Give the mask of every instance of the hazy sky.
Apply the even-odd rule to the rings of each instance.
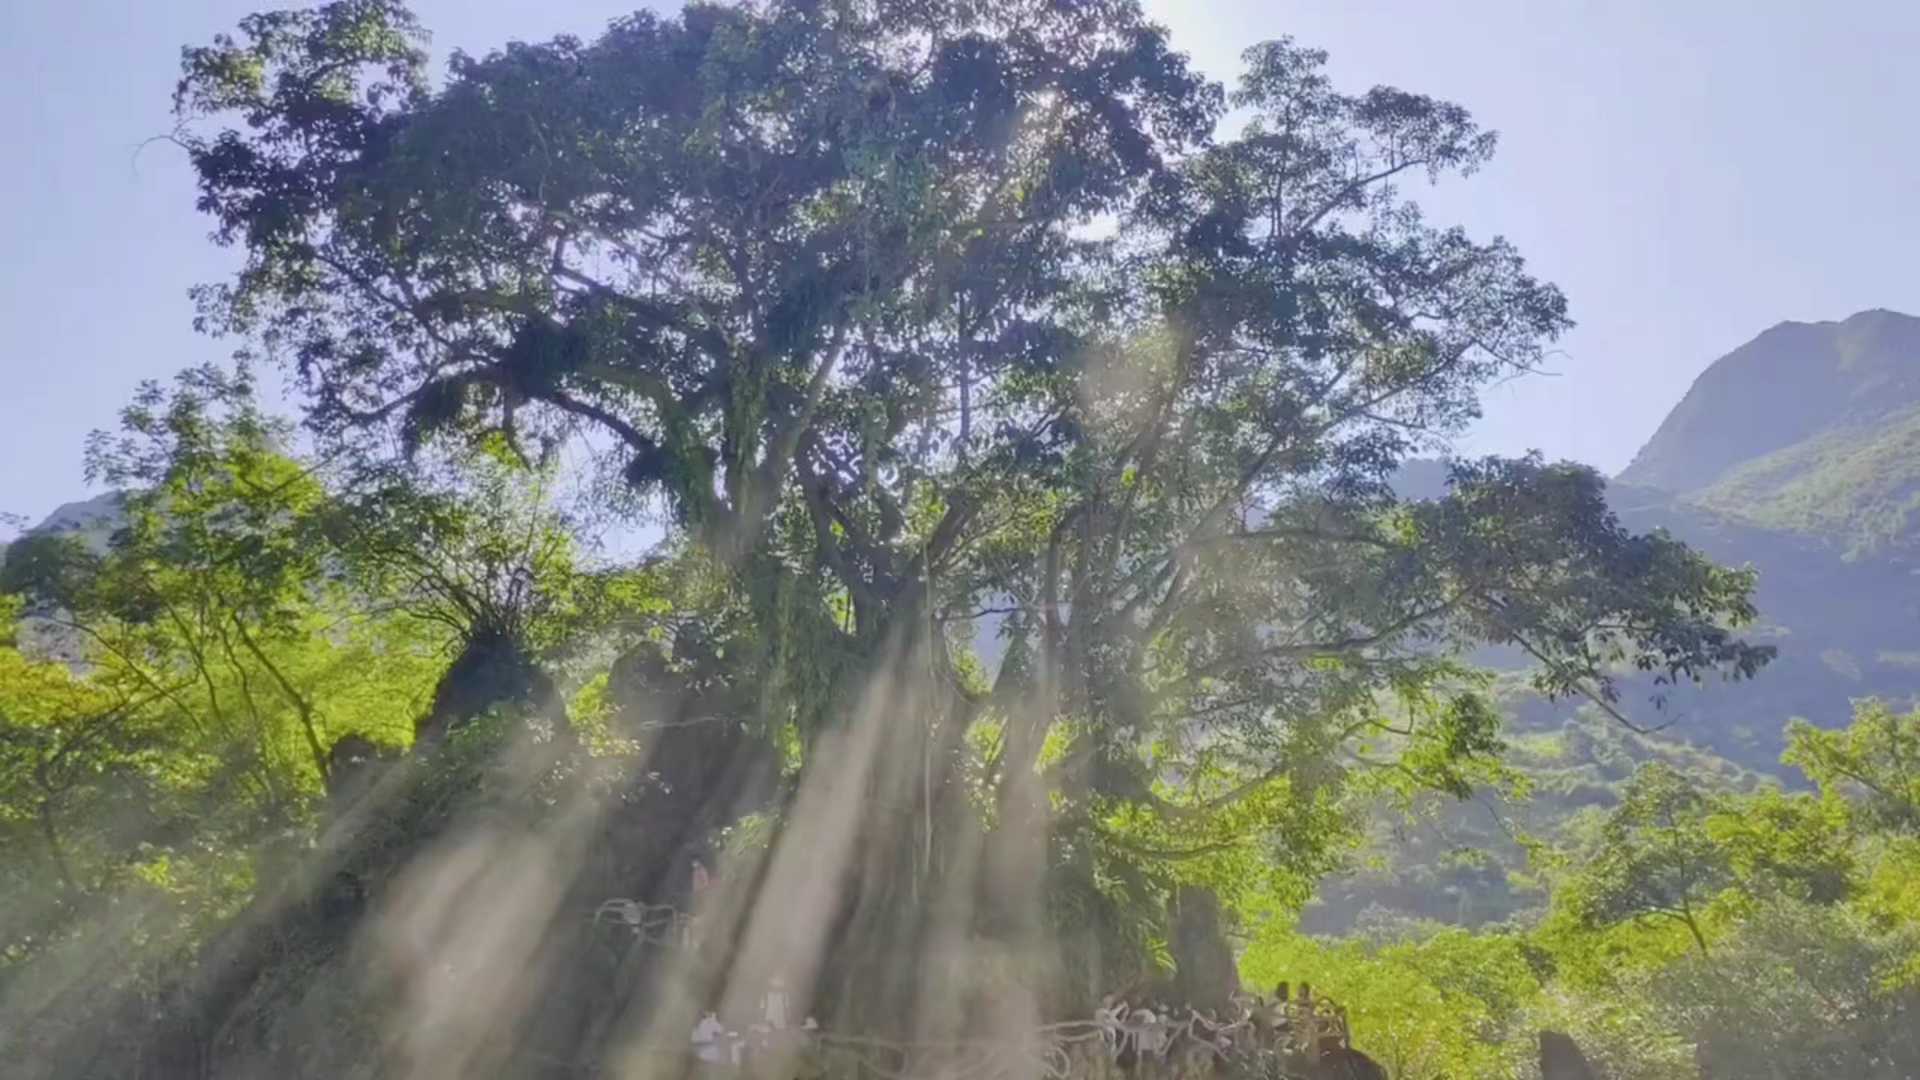
[[[1177,42],[1217,78],[1233,76],[1242,47],[1283,33],[1331,52],[1334,77],[1350,90],[1381,82],[1461,102],[1503,136],[1500,157],[1481,175],[1420,196],[1433,219],[1512,238],[1540,273],[1568,291],[1579,324],[1552,365],[1558,375],[1515,382],[1489,394],[1486,418],[1464,450],[1513,453],[1530,448],[1619,470],[1710,360],[1778,321],[1836,319],[1871,306],[1920,313],[1920,124],[1920,3],[1698,0],[1148,0]],[[193,335],[188,286],[224,276],[233,258],[208,244],[182,155],[161,143],[135,153],[142,140],[165,131],[179,45],[202,41],[267,0],[0,0],[0,141],[11,161],[0,177],[0,510],[35,518],[84,494],[79,452],[87,430],[110,425],[137,381],[226,354],[229,346]],[[418,0],[438,61],[454,46],[480,51],[510,39],[591,32],[634,5],[598,0]]]

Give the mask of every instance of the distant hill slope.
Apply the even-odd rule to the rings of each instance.
[[[1351,869],[1321,882],[1314,902],[1302,914],[1301,927],[1311,933],[1343,933],[1378,919],[1408,918],[1471,926],[1501,922],[1540,908],[1547,898],[1543,883],[1529,872],[1526,838],[1566,845],[1580,836],[1615,804],[1626,781],[1641,764],[1660,761],[1722,790],[1752,790],[1764,777],[1709,752],[1661,738],[1635,735],[1590,708],[1556,728],[1509,733],[1508,762],[1527,777],[1531,794],[1518,799],[1484,788],[1467,801],[1440,794],[1421,795],[1404,811],[1384,801],[1372,816],[1361,855]],[[1512,680],[1500,691],[1502,698],[1518,691]]]
[[[1822,431],[1792,445],[1731,467],[1708,486],[1678,496],[1687,504],[1759,526],[1821,539],[1848,559],[1878,555],[1905,562],[1920,554],[1920,405],[1865,422]]]
[[[109,492],[91,499],[64,504],[55,510],[45,519],[22,534],[53,533],[78,535],[90,546],[103,548],[116,528],[122,523],[121,494]],[[9,543],[0,542],[0,563],[4,562]]]
[[[1914,532],[1890,538],[1890,546],[1871,551],[1857,544],[1855,519],[1828,521],[1820,527],[1788,527],[1771,513],[1774,504],[1756,501],[1721,509],[1700,498],[1676,497],[1617,483],[1610,488],[1610,500],[1625,524],[1637,530],[1664,529],[1722,564],[1753,567],[1758,573],[1756,596],[1761,622],[1746,633],[1778,647],[1779,657],[1750,682],[1687,688],[1671,698],[1677,733],[1756,769],[1769,770],[1780,748],[1779,727],[1789,717],[1802,717],[1824,726],[1841,726],[1849,719],[1852,699],[1877,696],[1902,705],[1920,697],[1920,576],[1901,548],[1913,542]],[[1849,490],[1828,492],[1805,516],[1848,502]],[[1905,467],[1920,467],[1919,448]]]
[[[1629,466],[1609,486],[1609,502],[1625,524],[1636,531],[1665,530],[1723,564],[1756,568],[1761,623],[1747,632],[1778,647],[1780,657],[1752,682],[1681,688],[1666,695],[1669,732],[1749,768],[1773,771],[1783,722],[1798,716],[1829,727],[1846,723],[1855,698],[1877,696],[1902,704],[1920,699],[1920,319],[1876,309],[1836,322],[1780,324],[1710,365]],[[1445,483],[1435,462],[1411,462],[1398,485],[1408,497],[1430,497]],[[1517,702],[1520,723],[1535,730],[1556,729],[1571,707]],[[1643,679],[1623,694],[1623,706],[1654,722],[1647,700],[1656,689]]]
[[[1712,364],[1610,488],[1610,501],[1625,523],[1636,529],[1663,528],[1724,564],[1753,566],[1759,573],[1758,596],[1763,634],[1780,648],[1780,658],[1753,683],[1685,694],[1680,708],[1698,713],[1675,730],[1752,768],[1767,769],[1779,747],[1778,726],[1792,715],[1833,727],[1847,720],[1853,698],[1875,696],[1906,704],[1920,696],[1920,319],[1876,309],[1836,322],[1780,324]]]
[[[1903,707],[1920,700],[1920,319],[1876,310],[1835,323],[1781,324],[1713,364],[1609,490],[1611,508],[1634,531],[1665,530],[1723,564],[1755,567],[1761,622],[1746,633],[1779,648],[1778,659],[1750,682],[1661,689],[1644,677],[1623,682],[1621,706],[1647,725],[1666,725],[1655,739],[1636,736],[1577,702],[1551,703],[1523,690],[1519,656],[1483,649],[1473,659],[1511,672],[1500,683],[1514,762],[1535,784],[1532,801],[1511,804],[1486,791],[1467,803],[1430,797],[1412,822],[1392,812],[1378,815],[1364,860],[1351,873],[1328,880],[1304,924],[1323,933],[1350,929],[1365,911],[1470,924],[1506,919],[1543,901],[1511,829],[1559,839],[1615,800],[1618,786],[1639,762],[1662,759],[1728,786],[1747,786],[1765,774],[1796,783],[1778,764],[1784,724],[1796,716],[1830,728],[1846,724],[1855,698],[1880,697]],[[1405,465],[1395,486],[1405,498],[1431,498],[1445,491],[1445,465],[1418,460]],[[1658,711],[1649,700],[1658,689],[1666,700]]]
[[[91,499],[64,504],[22,535],[53,534],[73,536],[95,551],[104,551],[115,533],[124,523],[122,494],[109,492]],[[63,659],[76,663],[85,652],[77,635],[40,618],[27,618],[20,627],[22,648],[37,655]],[[0,568],[5,566],[10,544],[0,541]]]
[[[1874,309],[1839,322],[1781,323],[1708,366],[1619,478],[1623,482],[1681,494],[1710,486],[1736,467],[1810,439],[1848,428],[1863,428],[1920,405],[1920,318]]]

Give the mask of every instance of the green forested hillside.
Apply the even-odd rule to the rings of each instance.
[[[1780,747],[1772,732],[1782,717],[1800,716],[1828,726],[1845,722],[1848,699],[1872,696],[1903,703],[1920,694],[1920,581],[1912,555],[1920,535],[1920,319],[1888,311],[1866,311],[1839,322],[1779,325],[1712,365],[1610,489],[1609,500],[1634,528],[1662,528],[1727,564],[1754,566],[1764,629],[1781,651],[1767,686],[1734,687],[1712,696],[1687,695],[1684,705],[1698,714],[1675,731],[1753,767],[1766,768]]]
[[[1635,529],[1663,529],[1726,564],[1754,567],[1761,632],[1780,652],[1765,684],[1723,687],[1703,695],[1684,688],[1672,695],[1674,735],[1718,750],[1753,768],[1768,769],[1781,746],[1774,732],[1782,718],[1798,716],[1829,726],[1845,723],[1851,698],[1878,697],[1901,703],[1920,695],[1920,579],[1911,554],[1920,534],[1920,318],[1869,310],[1839,322],[1780,325],[1712,364],[1631,465],[1609,488],[1609,503]]]
[[[1619,706],[1635,723],[1658,731],[1638,735],[1584,701],[1548,702],[1510,677],[1501,696],[1517,778],[1484,786],[1465,802],[1426,796],[1408,814],[1383,805],[1355,870],[1324,889],[1306,925],[1342,931],[1374,917],[1435,919],[1465,925],[1499,921],[1542,907],[1548,893],[1528,867],[1529,843],[1569,843],[1584,822],[1615,804],[1636,763],[1662,761],[1717,787],[1738,788],[1761,782],[1804,783],[1798,771],[1780,766],[1787,721],[1798,718],[1829,728],[1848,723],[1856,700],[1874,698],[1903,708],[1920,698],[1920,582],[1910,555],[1920,536],[1920,453],[1920,355],[1920,320],[1878,310],[1832,324],[1782,324],[1715,363],[1624,474],[1608,486],[1609,505],[1633,529],[1664,530],[1725,564],[1754,568],[1760,618],[1752,633],[1779,651],[1761,678],[1750,682],[1663,686],[1648,678],[1626,678]],[[1395,484],[1408,497],[1435,497],[1447,490],[1444,464],[1427,460],[1403,465]],[[1488,650],[1479,658],[1499,668],[1524,671],[1529,659],[1510,650]],[[1699,485],[1679,491],[1648,486],[1653,479]]]
[[[1618,478],[1622,481],[1679,495],[1712,486],[1731,469],[1838,430],[1867,427],[1920,404],[1920,318],[1874,309],[1837,322],[1779,324],[1710,365]]]
[[[1604,815],[1618,805],[1625,787],[1640,766],[1657,763],[1672,767],[1714,790],[1740,792],[1777,780],[1777,761],[1762,772],[1743,768],[1713,753],[1666,737],[1637,735],[1590,707],[1552,727],[1510,729],[1504,758],[1509,773],[1480,785],[1468,798],[1429,793],[1407,801],[1383,797],[1374,807],[1364,841],[1353,856],[1351,869],[1325,880],[1300,920],[1303,931],[1338,934],[1395,927],[1422,920],[1471,928],[1495,924],[1524,925],[1539,916],[1550,900],[1550,876],[1538,863],[1541,852],[1577,847]],[[1516,702],[1527,695],[1516,687],[1508,699]]]
[[[1848,560],[1883,559],[1913,566],[1913,548],[1920,543],[1920,405],[1867,421],[1826,430],[1792,445],[1735,465],[1706,486],[1684,493],[1684,503],[1765,529],[1794,533],[1821,541]]]
[[[1727,687],[1721,693],[1681,695],[1674,733],[1756,768],[1768,768],[1781,746],[1772,733],[1783,719],[1800,716],[1829,727],[1844,723],[1851,698],[1877,697],[1901,704],[1920,696],[1920,580],[1912,556],[1920,525],[1912,510],[1920,496],[1920,319],[1874,310],[1836,323],[1782,324],[1713,364],[1610,491],[1609,500],[1633,527],[1664,529],[1726,564],[1754,566],[1763,630],[1780,652],[1766,685]],[[1682,460],[1709,463],[1689,472],[1672,464]]]

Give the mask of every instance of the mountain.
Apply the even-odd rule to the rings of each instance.
[[[1506,671],[1499,684],[1513,762],[1530,780],[1533,798],[1512,801],[1485,790],[1466,802],[1429,796],[1411,816],[1389,809],[1375,816],[1365,856],[1352,872],[1326,882],[1302,925],[1320,933],[1349,930],[1366,912],[1470,924],[1501,920],[1540,904],[1544,896],[1529,876],[1520,834],[1562,839],[1615,801],[1617,788],[1638,763],[1659,759],[1731,788],[1771,780],[1797,783],[1779,764],[1785,722],[1798,717],[1829,728],[1846,724],[1856,698],[1879,697],[1904,708],[1920,702],[1920,318],[1869,310],[1839,322],[1779,324],[1710,365],[1626,469],[1609,483],[1608,500],[1625,525],[1637,531],[1663,529],[1723,564],[1754,567],[1760,620],[1746,635],[1777,646],[1778,658],[1751,681],[1667,688],[1643,678],[1623,681],[1621,706],[1645,726],[1662,726],[1657,737],[1640,737],[1578,702],[1550,703],[1525,690],[1520,657],[1484,649],[1473,659]],[[1444,464],[1409,461],[1395,484],[1404,498],[1430,498],[1445,491]]]
[[[1828,430],[1729,469],[1710,485],[1683,495],[1688,504],[1766,528],[1821,538],[1840,549],[1845,558],[1881,553],[1903,562],[1913,561],[1920,534],[1920,406],[1890,413],[1865,423]]]
[[[1846,723],[1853,699],[1878,696],[1902,705],[1920,699],[1920,318],[1874,309],[1837,322],[1781,323],[1709,365],[1624,471],[1609,484],[1609,501],[1625,525],[1638,531],[1663,529],[1723,564],[1755,568],[1761,620],[1746,633],[1778,647],[1778,659],[1751,682],[1682,688],[1666,695],[1662,716],[1649,712],[1650,684],[1629,688],[1622,702],[1652,723],[1670,722],[1668,733],[1754,770],[1776,771],[1783,723],[1797,716],[1828,727]],[[1521,721],[1539,730],[1557,727],[1569,710],[1536,702],[1518,705]],[[1409,486],[1423,493],[1435,483],[1431,465],[1416,465],[1404,473]]]
[[[1780,323],[1707,367],[1618,479],[1625,483],[1681,494],[1709,487],[1740,466],[1833,432],[1865,430],[1920,403],[1920,318],[1874,309],[1838,322]]]
[[[121,495],[115,492],[109,492],[91,499],[64,504],[56,509],[45,519],[22,534],[65,534],[78,535],[90,545],[103,545],[122,520]],[[7,544],[0,544],[0,559],[4,558]]]
[[[104,551],[114,533],[124,522],[122,494],[109,492],[92,499],[68,503],[59,507],[40,523],[22,532],[21,537],[45,534],[73,536],[95,551]],[[59,658],[76,664],[84,652],[77,635],[41,618],[31,617],[23,620],[19,627],[21,648],[42,657]],[[10,544],[0,541],[0,569],[5,567]]]
[[[1880,556],[1906,563],[1920,550],[1920,318],[1874,309],[1838,322],[1778,324],[1708,367],[1616,481],[1627,502],[1643,506],[1666,501],[1669,514],[1713,519],[1813,541],[1849,560]]]
[[[1625,523],[1637,529],[1663,528],[1723,563],[1755,567],[1762,622],[1754,631],[1779,646],[1780,658],[1753,683],[1709,688],[1687,700],[1704,714],[1685,729],[1687,737],[1755,768],[1768,769],[1779,742],[1774,728],[1793,715],[1831,727],[1846,722],[1852,698],[1876,696],[1906,704],[1920,695],[1920,319],[1876,309],[1836,322],[1779,324],[1710,365],[1610,489],[1609,498]]]
[[[76,534],[90,547],[103,548],[121,521],[120,493],[110,492],[92,499],[68,503],[57,508],[42,522],[21,532],[20,536],[35,534]],[[0,565],[4,565],[10,542],[0,540]]]

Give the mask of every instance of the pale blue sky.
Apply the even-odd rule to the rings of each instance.
[[[1510,384],[1489,395],[1486,418],[1465,449],[1478,452],[1542,451],[1618,470],[1707,363],[1776,321],[1834,319],[1874,306],[1920,313],[1920,61],[1920,5],[1907,0],[1826,4],[1716,0],[1147,0],[1183,48],[1218,78],[1232,76],[1241,47],[1281,33],[1331,51],[1334,76],[1351,89],[1381,81],[1462,102],[1504,137],[1500,158],[1476,179],[1421,195],[1433,218],[1512,237],[1540,273],[1568,290],[1579,325],[1552,366],[1560,374]],[[109,424],[137,381],[227,353],[227,345],[194,336],[187,287],[225,274],[231,257],[207,244],[184,161],[164,144],[134,153],[142,139],[165,131],[179,45],[229,27],[260,0],[0,0],[0,144],[9,150],[0,196],[0,510],[35,518],[84,494],[79,454],[86,431]],[[454,46],[479,51],[508,39],[591,32],[635,5],[601,0],[417,0],[440,59]]]

